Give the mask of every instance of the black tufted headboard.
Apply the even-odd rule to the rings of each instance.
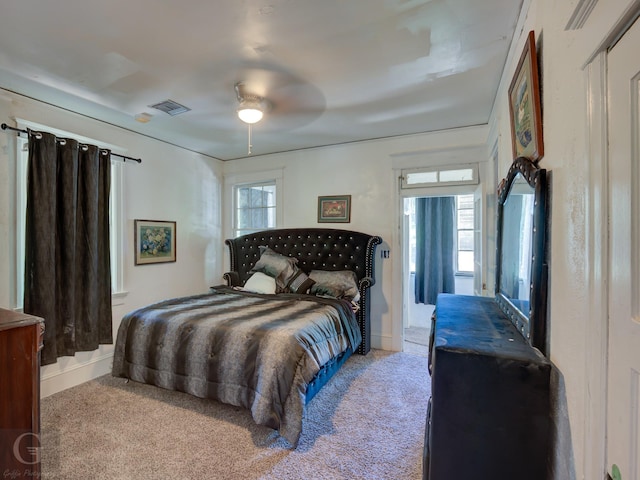
[[[225,241],[230,251],[230,271],[223,275],[229,286],[243,285],[250,275],[250,271],[260,257],[259,246],[267,246],[278,253],[297,258],[299,267],[308,274],[312,270],[351,270],[355,272],[360,284],[360,307],[357,317],[363,339],[357,353],[366,355],[370,349],[370,299],[369,288],[375,283],[374,270],[374,255],[376,246],[383,241],[380,237],[354,231],[322,228],[296,228],[292,229],[279,229],[256,232]]]

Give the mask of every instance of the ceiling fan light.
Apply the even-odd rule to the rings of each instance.
[[[256,101],[248,100],[243,100],[237,110],[238,115],[240,119],[244,122],[248,124],[253,124],[258,122],[262,119],[263,115],[263,110],[260,102]]]

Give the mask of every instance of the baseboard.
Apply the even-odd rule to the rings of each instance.
[[[379,335],[371,334],[371,344],[372,348],[384,350],[389,351],[401,351],[401,348],[399,348],[395,345],[394,338],[389,335]]]
[[[113,352],[108,353],[85,362],[64,368],[63,371],[54,372],[42,375],[40,385],[40,397],[43,398],[73,387],[81,384],[111,372],[113,356]]]

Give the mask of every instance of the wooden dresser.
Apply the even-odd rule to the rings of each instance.
[[[39,440],[40,426],[40,352],[42,346],[45,321],[41,318],[0,308],[0,473],[11,478],[40,478],[40,444]]]

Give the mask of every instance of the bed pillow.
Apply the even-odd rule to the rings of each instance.
[[[308,276],[315,282],[310,289],[310,293],[314,295],[322,295],[346,299],[346,300],[358,302],[360,297],[358,286],[357,276],[354,272],[349,270],[335,271],[312,270]]]
[[[285,256],[276,252],[265,246],[260,246],[259,248],[261,255],[259,259],[251,270],[251,272],[260,272],[274,278],[276,282],[276,293],[282,293],[288,291],[288,286],[296,274],[300,270],[297,266],[297,259],[292,257]]]
[[[289,281],[287,285],[287,291],[292,293],[307,294],[310,290],[310,288],[314,285],[315,281],[309,277],[309,276],[296,266],[295,268],[297,271],[294,275]]]
[[[256,272],[249,277],[244,285],[243,290],[255,293],[270,294],[276,294],[276,282],[274,278],[267,275],[261,272]]]

